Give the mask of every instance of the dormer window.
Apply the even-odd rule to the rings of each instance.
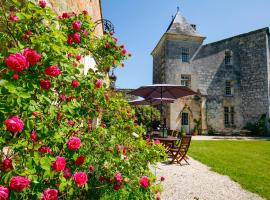
[[[187,48],[182,48],[181,51],[181,57],[182,63],[188,63],[189,61],[189,49]]]
[[[225,53],[225,60],[224,58],[225,65],[228,65],[226,66],[231,65],[232,65],[232,52],[230,50],[226,50]]]

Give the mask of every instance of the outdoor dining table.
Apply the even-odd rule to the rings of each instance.
[[[166,148],[170,147],[175,146],[175,144],[176,142],[181,140],[182,139],[177,137],[171,136],[167,136],[169,137],[154,137],[155,140],[159,140],[165,147]]]

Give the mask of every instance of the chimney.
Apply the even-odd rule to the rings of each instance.
[[[191,26],[196,32],[196,25],[195,24],[191,24]]]

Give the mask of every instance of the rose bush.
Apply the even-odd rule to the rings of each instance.
[[[143,141],[142,136],[144,129],[136,124],[134,118],[134,112],[118,93],[109,89],[105,80],[107,71],[113,66],[123,66],[123,61],[129,57],[124,45],[120,45],[112,33],[108,33],[99,38],[94,33],[95,25],[86,11],[78,14],[72,13],[64,13],[59,17],[47,6],[45,0],[37,3],[30,1],[7,0],[0,2],[1,47],[0,56],[0,152],[1,159],[0,168],[0,199],[152,199],[156,199],[156,191],[160,189],[160,182],[155,182],[155,178],[149,169],[149,164],[155,164],[164,154],[164,150],[160,144],[156,144],[152,141]],[[85,76],[82,72],[85,66],[79,61],[84,57],[89,55],[93,57],[98,65],[96,71],[90,69]],[[146,177],[144,181],[140,181],[141,177]]]

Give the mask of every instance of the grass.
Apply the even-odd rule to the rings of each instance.
[[[212,168],[212,170],[217,172],[231,177],[231,179],[239,183],[243,188],[255,193],[269,200],[270,200],[270,141],[192,141],[190,149],[188,154],[195,159],[207,165]]]

